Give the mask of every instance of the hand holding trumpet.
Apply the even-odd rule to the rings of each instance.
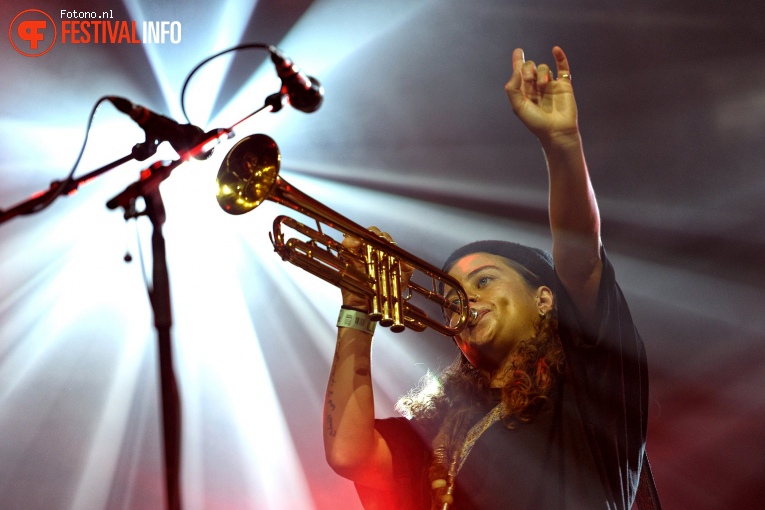
[[[369,297],[355,294],[341,286],[342,299],[343,305],[349,307],[365,312],[369,312],[370,308]],[[361,252],[363,245],[361,240],[353,236],[345,234],[343,239],[342,244],[346,249],[359,255],[360,257],[349,261],[354,269],[362,273],[366,271],[366,269],[361,262]],[[400,289],[402,290],[406,288],[412,276],[414,269],[412,265],[403,262],[399,262],[400,278]],[[368,228],[371,233],[395,245],[395,242],[387,232],[382,232],[377,226],[372,226]]]

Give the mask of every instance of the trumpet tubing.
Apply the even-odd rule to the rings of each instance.
[[[285,215],[276,216],[270,236],[275,251],[285,260],[336,286],[368,299],[371,319],[395,332],[408,328],[420,332],[428,327],[448,336],[456,336],[475,316],[475,312],[469,309],[467,295],[458,282],[448,274],[411,254],[324,205],[292,186],[279,176],[280,156],[276,143],[267,135],[259,134],[243,138],[227,154],[218,171],[218,201],[222,209],[231,214],[245,214],[268,199],[311,218],[316,222],[316,229]],[[326,228],[360,239],[362,245],[360,253],[350,250],[326,232]],[[441,319],[435,318],[411,301],[414,296],[440,309]],[[455,290],[456,299],[448,302],[438,290],[440,286]],[[402,264],[413,268],[412,276],[407,282],[403,279]],[[286,229],[301,235],[306,239],[287,238]],[[415,280],[430,281],[430,289]],[[443,319],[450,315],[455,320],[447,322]]]

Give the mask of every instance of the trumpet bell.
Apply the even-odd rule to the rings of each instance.
[[[263,134],[257,134],[243,138],[230,150],[221,164],[217,176],[217,200],[221,208],[229,214],[239,215],[250,211],[262,203],[271,193],[277,182],[281,156],[276,142],[268,136]]]

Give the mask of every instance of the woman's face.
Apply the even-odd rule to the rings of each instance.
[[[492,373],[502,366],[520,342],[534,337],[540,316],[552,306],[552,295],[548,287],[532,289],[524,279],[508,262],[504,257],[486,253],[474,253],[459,259],[448,272],[464,287],[470,301],[470,307],[478,311],[478,319],[476,323],[465,328],[455,339],[459,347],[474,367]],[[447,292],[447,298],[454,297],[453,293]]]

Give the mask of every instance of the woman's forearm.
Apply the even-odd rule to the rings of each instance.
[[[588,321],[594,316],[602,269],[599,209],[588,173],[579,133],[563,140],[543,141],[549,176],[549,212],[551,232],[553,240],[553,257],[557,274],[573,299],[581,314]]]
[[[564,139],[543,142],[549,173],[549,210],[551,230],[553,238],[556,265],[562,265],[558,269],[564,269],[572,278],[585,277],[591,272],[593,266],[599,258],[600,240],[600,217],[596,199],[588,173],[580,136],[576,133]]]
[[[375,450],[376,438],[374,427],[374,404],[371,374],[371,349],[372,335],[359,330],[340,327],[338,331],[337,344],[327,386],[324,405],[323,432],[325,451],[328,463],[338,473],[349,478],[354,478],[355,473],[368,466]]]

